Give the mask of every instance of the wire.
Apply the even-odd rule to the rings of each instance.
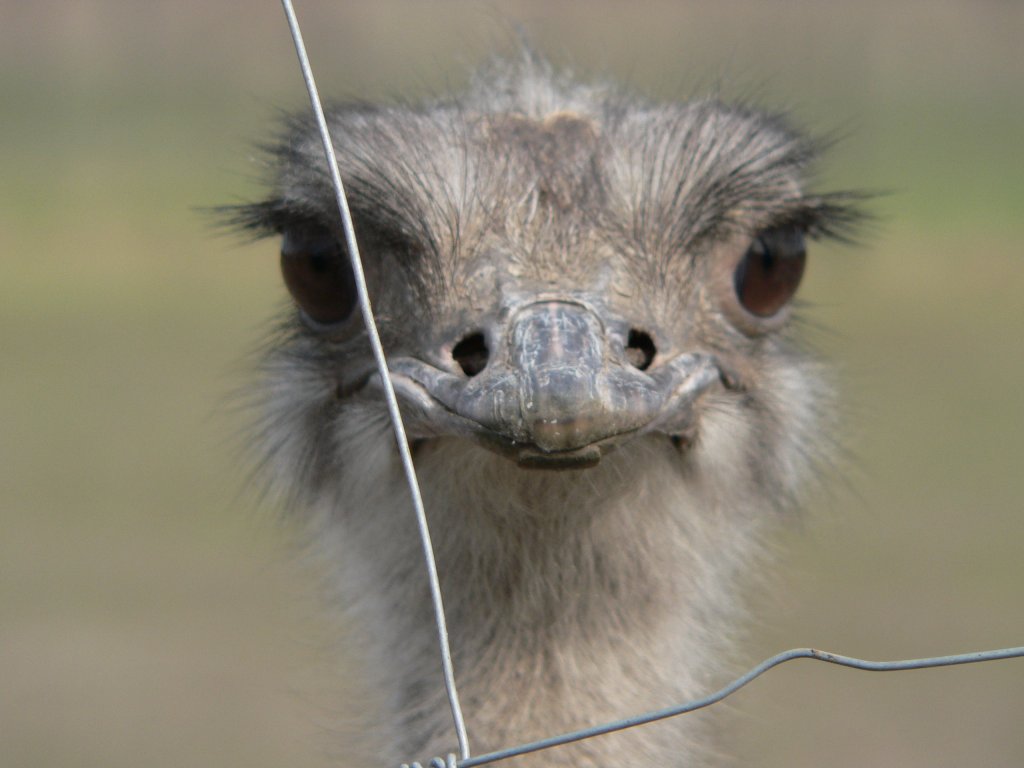
[[[294,9],[290,0],[281,0],[286,15],[305,83],[316,119],[341,216],[343,230],[355,279],[360,308],[383,387],[386,403],[394,431],[407,483],[411,493],[427,569],[442,661],[444,679],[462,760],[469,759],[470,753],[465,724],[458,698],[440,586],[427,520],[408,442],[394,389],[389,374],[386,359],[374,319],[351,215],[328,127]]]
[[[708,696],[675,706],[548,738],[458,761],[458,768],[471,768],[633,727],[676,716],[707,707],[722,700],[774,667],[795,659],[806,658],[852,668],[871,671],[895,671],[949,666],[1004,659],[1024,657],[1024,646],[1003,649],[946,656],[894,661],[870,661],[809,648],[792,649],[770,657],[722,688]]]

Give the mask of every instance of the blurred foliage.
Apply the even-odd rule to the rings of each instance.
[[[313,668],[319,626],[304,578],[287,567],[282,532],[252,516],[239,436],[245,418],[234,406],[266,320],[281,302],[273,243],[244,244],[215,232],[198,208],[255,197],[260,173],[249,148],[272,131],[278,108],[306,108],[290,41],[277,3],[3,2],[0,8],[0,578],[0,763],[23,766],[315,765],[333,716],[307,700],[300,672]],[[588,76],[614,76],[659,99],[712,91],[791,111],[799,124],[840,139],[821,169],[821,187],[883,190],[860,248],[817,248],[804,295],[812,339],[838,366],[848,404],[849,468],[803,529],[788,536],[786,595],[758,600],[751,657],[799,644],[870,657],[918,656],[1024,643],[1024,472],[1022,209],[1024,205],[1024,6],[1015,2],[652,2],[642,5],[606,2],[387,2],[299,5],[321,90],[341,98],[389,98],[457,88],[478,61],[513,46],[520,27],[541,51]],[[759,765],[1019,766],[1024,763],[1024,668],[1019,661],[982,667],[880,676],[801,666],[780,670],[736,698],[729,739],[743,760]]]

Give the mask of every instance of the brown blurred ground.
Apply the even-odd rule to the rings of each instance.
[[[243,245],[215,234],[195,208],[257,195],[248,143],[265,137],[279,106],[303,108],[304,98],[280,9],[275,2],[23,3],[4,1],[0,15],[0,766],[316,766],[331,725],[311,670],[321,634],[308,585],[291,567],[270,510],[253,514],[235,435],[241,424],[230,394],[247,381],[247,358],[273,308],[282,301],[272,244]],[[709,3],[519,3],[410,2],[299,4],[323,92],[371,98],[458,86],[471,64],[514,39],[509,22],[520,23],[541,49],[584,72],[612,74],[662,98],[714,89],[790,109],[809,127],[847,135],[823,168],[823,185],[889,190],[873,207],[880,220],[861,249],[817,248],[803,296],[812,304],[810,337],[840,366],[849,404],[850,468],[802,530],[787,537],[785,586],[759,609],[751,659],[794,645],[811,645],[878,659],[1024,644],[1024,387],[1024,150],[1024,9],[1011,2]],[[881,676],[800,663],[778,670],[732,700],[727,736],[743,761],[760,766],[1024,766],[1024,660],[982,666]]]

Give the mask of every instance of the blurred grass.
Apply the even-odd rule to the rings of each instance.
[[[0,13],[0,532],[0,764],[24,766],[316,765],[325,715],[292,690],[317,653],[308,638],[320,634],[302,578],[286,567],[280,532],[249,512],[231,395],[247,381],[246,356],[281,297],[272,244],[243,245],[215,234],[196,208],[258,195],[248,145],[265,137],[278,106],[304,108],[304,96],[277,3],[7,2]],[[1022,6],[1006,2],[780,3],[648,3],[643,12],[612,2],[421,3],[299,5],[323,92],[372,98],[459,86],[471,65],[514,38],[507,22],[521,23],[540,48],[586,72],[608,72],[660,97],[715,89],[789,109],[816,131],[846,135],[822,168],[822,185],[888,190],[872,207],[879,220],[860,249],[816,249],[805,291],[815,342],[840,366],[848,403],[853,493],[838,491],[789,542],[787,593],[759,608],[751,655],[809,644],[881,659],[1024,643],[1024,473],[1023,339],[1024,74]],[[1024,761],[1024,670],[1018,661],[984,667],[878,676],[808,666],[783,669],[736,698],[735,749],[756,765],[1020,766]]]

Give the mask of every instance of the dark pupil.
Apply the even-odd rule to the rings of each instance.
[[[341,322],[351,315],[356,303],[355,283],[345,251],[331,233],[315,228],[306,227],[299,229],[286,231],[282,242],[281,255],[281,267],[285,283],[296,302],[311,320],[324,325]]]
[[[328,276],[330,272],[338,266],[334,254],[329,251],[320,251],[318,252],[309,252],[306,256],[308,263],[309,270],[316,275],[317,279],[322,279]]]
[[[754,240],[738,265],[734,275],[735,290],[741,304],[748,311],[760,317],[771,317],[781,310],[793,297],[800,283],[806,262],[806,255],[803,232],[790,226],[763,232]]]

